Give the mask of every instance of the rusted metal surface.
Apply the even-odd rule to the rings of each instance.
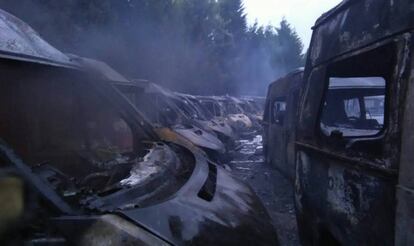
[[[412,238],[411,222],[412,198],[409,194],[410,186],[401,185],[397,193],[396,188],[402,176],[412,177],[411,169],[400,170],[399,168],[411,166],[403,161],[411,158],[411,149],[405,153],[400,150],[410,146],[412,135],[405,121],[411,114],[404,109],[410,104],[412,97],[406,97],[407,89],[411,88],[411,62],[413,18],[414,14],[412,1],[404,0],[365,0],[355,1],[349,0],[342,3],[316,22],[304,75],[303,99],[300,104],[300,111],[297,129],[295,194],[298,223],[302,241],[306,245],[310,244],[381,245],[408,245]],[[340,129],[329,134],[323,131],[322,126],[324,108],[329,102],[329,86],[333,78],[360,78],[363,77],[381,77],[386,81],[383,120],[381,127],[375,134],[359,135],[348,137]]]

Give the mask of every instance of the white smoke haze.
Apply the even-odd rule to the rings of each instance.
[[[100,1],[64,0],[60,1],[44,0],[22,0],[18,2],[11,0],[0,0],[0,8],[10,12],[29,24],[54,46],[65,52],[102,60],[130,78],[148,79],[176,91],[193,94],[216,95],[230,94],[235,95],[265,95],[268,84],[272,81],[293,69],[296,65],[286,65],[281,58],[275,61],[275,49],[264,42],[258,45],[223,31],[221,26],[210,26],[207,11],[208,1],[194,5],[195,13],[179,13],[183,9],[171,10],[173,1],[146,1],[142,0],[120,1],[110,0]],[[197,20],[197,26],[190,22],[186,18]],[[289,53],[289,51],[278,50],[279,54]],[[170,17],[171,13],[178,13],[176,17]],[[226,41],[235,43],[232,47]],[[155,4],[168,6],[162,8]],[[145,3],[147,9],[141,10]],[[282,45],[278,49],[285,49]],[[160,8],[155,11],[151,8]]]

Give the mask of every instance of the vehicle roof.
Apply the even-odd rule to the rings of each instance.
[[[297,84],[301,84],[304,71],[304,68],[300,68],[296,69],[284,76],[271,83],[268,90],[268,95],[278,96],[282,96],[286,94],[288,90],[293,87],[299,85]]]
[[[370,45],[398,34],[414,29],[414,1],[410,0],[345,0],[328,12],[324,14],[316,21],[309,53],[308,61],[313,66],[326,62],[339,56]]]
[[[70,58],[41,38],[39,34],[35,31],[27,24],[21,20],[5,11],[0,9],[0,58],[24,61],[66,67],[76,67],[76,65],[71,62]]]
[[[270,87],[274,84],[278,83],[278,81],[280,81],[282,79],[289,77],[294,76],[296,75],[304,72],[304,67],[300,67],[296,69],[295,69],[292,71],[286,74],[281,77],[280,77],[271,83],[269,86]]]
[[[362,1],[360,0],[344,0],[338,4],[334,7],[321,15],[317,20],[315,24],[312,28],[313,29],[322,24],[343,9],[346,5],[356,1]]]

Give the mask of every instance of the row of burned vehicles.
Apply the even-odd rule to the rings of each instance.
[[[301,240],[304,245],[414,245],[414,239],[414,134],[413,130],[414,114],[414,2],[410,0],[346,0],[322,16],[315,24],[305,68],[299,69],[276,81],[269,86],[264,115],[264,151],[267,162],[275,167],[289,179],[293,185],[297,219]]]
[[[248,138],[256,134],[260,133],[262,129],[261,124],[263,115],[264,103],[264,98],[257,98],[251,97],[241,98],[237,98],[229,96],[197,96],[173,92],[156,84],[146,80],[135,80],[129,81],[125,79],[122,81],[117,81],[113,83],[116,89],[120,91],[148,120],[161,138],[168,141],[178,136],[183,140],[187,141],[200,151],[204,153],[209,160],[221,165],[225,165],[234,157],[235,151],[239,146],[235,145],[240,138]],[[86,58],[79,58],[84,61]],[[93,61],[96,65],[98,61]],[[105,65],[107,70],[110,68]]]
[[[277,235],[262,204],[249,186],[240,181],[220,165],[221,158],[229,151],[238,133],[252,131],[254,124],[258,125],[260,120],[260,107],[254,99],[240,100],[228,97],[215,98],[197,97],[173,93],[147,81],[127,79],[102,62],[63,53],[50,45],[25,23],[0,9],[0,245],[242,245],[277,245]]]

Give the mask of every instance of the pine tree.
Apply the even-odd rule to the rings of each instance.
[[[287,21],[288,20],[284,19],[280,22],[280,27],[276,28],[277,36],[277,49],[275,53],[272,61],[274,65],[282,65],[286,73],[298,67],[303,65],[303,56],[302,58],[303,46],[302,41],[296,32]]]

